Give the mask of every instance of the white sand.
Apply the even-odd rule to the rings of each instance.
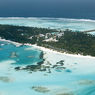
[[[45,65],[48,61],[49,62],[53,65],[57,63],[55,62],[59,62],[60,60],[64,60],[65,61],[65,65],[63,65],[69,69],[76,69],[77,71],[76,70],[77,75],[79,71],[81,73],[87,73],[85,74],[90,73],[95,71],[95,67],[94,69],[95,65],[95,57],[89,56],[85,56],[78,54],[79,55],[72,54],[68,54],[55,51],[54,50],[39,46],[30,44],[26,43],[28,44],[24,44],[24,45],[33,46],[28,48],[31,50],[33,49],[33,47],[43,51],[44,53]],[[0,39],[0,41],[6,41],[16,45],[17,46],[23,45],[22,44],[7,40],[3,39]],[[75,64],[73,63],[77,63],[77,65]],[[85,72],[84,71],[85,69]]]
[[[0,37],[0,41],[12,43],[13,44],[17,46],[15,47],[18,47],[23,44],[16,42],[14,42],[9,40],[3,39]]]
[[[43,47],[39,46],[26,43],[26,44],[23,45],[33,46],[35,48],[42,50],[43,52],[48,53],[48,52],[57,54],[69,56],[76,57],[91,58],[95,58],[95,57],[90,56],[88,55],[89,56],[84,56],[79,54],[77,55],[78,54],[73,54],[63,53],[50,49]],[[3,41],[11,43],[17,46],[18,47],[22,45],[21,43],[15,42],[9,40],[3,39],[0,37],[0,41]]]
[[[55,65],[57,61],[58,63],[60,60],[64,60],[65,61],[65,65],[64,65],[67,69],[71,69],[73,71],[73,75],[74,73],[78,75],[79,74],[86,74],[93,73],[94,72],[95,74],[95,67],[94,69],[95,65],[95,57],[87,56],[80,55],[76,55],[70,54],[62,53],[55,51],[42,47],[36,45],[32,45],[32,46],[41,50],[45,53],[44,55],[45,61],[45,65],[48,61],[49,62],[53,65]]]
[[[34,47],[39,49],[46,53],[50,53],[48,52],[53,53],[55,53],[56,54],[69,56],[75,57],[88,58],[94,58],[95,60],[95,57],[90,56],[88,55],[89,56],[84,56],[79,54],[77,55],[78,54],[73,54],[63,53],[50,49],[43,47],[35,45],[32,45]],[[30,45],[32,44],[25,44],[30,46],[32,46]]]

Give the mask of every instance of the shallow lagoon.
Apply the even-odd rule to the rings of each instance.
[[[4,42],[5,46],[4,44],[3,46],[3,42],[0,42],[1,46],[0,47],[1,48],[0,53],[0,61],[11,60],[15,60],[16,62],[16,64],[23,65],[32,64],[33,62],[33,65],[36,61],[36,63],[42,60],[39,58],[39,56],[41,52],[42,51],[33,48],[32,50],[29,50],[29,46],[25,46],[23,45],[19,47],[16,47],[16,46],[6,42]],[[17,54],[12,54],[15,53]],[[12,56],[15,55],[17,56]]]
[[[95,75],[94,77],[95,72],[94,68],[95,64],[94,65],[95,59],[77,58],[76,59],[72,57],[66,56],[61,56],[57,55],[49,56],[53,59],[57,57],[59,60],[64,59],[65,59],[65,67],[68,69],[64,70],[61,70],[60,72],[54,69],[51,69],[51,73],[46,72],[42,72],[38,71],[37,72],[23,71],[25,70],[17,71],[13,68],[20,65],[23,66],[24,66],[28,64],[35,64],[35,63],[40,61],[39,56],[41,52],[41,51],[29,46],[25,46],[17,47],[16,46],[6,42],[0,42],[2,50],[0,50],[0,89],[0,95],[94,95],[95,93]],[[10,55],[14,50],[16,52],[18,56],[15,58],[11,58]],[[31,55],[35,57],[33,59],[26,56],[30,56]],[[89,64],[87,67],[85,62],[88,62]],[[54,61],[51,60],[51,62],[56,62],[56,58]],[[90,64],[93,64],[92,67]],[[49,54],[51,55],[50,52]],[[85,64],[83,64],[84,62]]]

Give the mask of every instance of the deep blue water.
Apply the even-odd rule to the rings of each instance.
[[[78,18],[91,19],[95,19],[95,0],[0,0],[0,16],[3,17],[55,17],[70,18]]]

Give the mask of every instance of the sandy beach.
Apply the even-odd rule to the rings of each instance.
[[[35,45],[37,44],[34,45],[26,43],[26,44],[23,45],[32,46],[30,49],[31,51],[32,49],[32,47],[33,47],[40,50],[44,52],[44,56],[45,60],[51,62],[51,64],[56,64],[56,62],[57,62],[64,59],[66,56],[66,58],[70,58],[74,60],[77,59],[79,59],[82,60],[80,59],[87,60],[89,61],[90,60],[95,60],[95,57],[89,56],[90,55],[86,56],[85,56],[78,54],[79,55],[75,54],[70,54],[63,52],[65,53],[63,53],[50,49],[40,46]],[[15,47],[18,47],[24,44],[19,43],[17,42],[14,42],[9,40],[1,39],[0,37],[0,41],[5,41],[13,44],[17,46]],[[87,61],[87,63],[88,63],[88,62]]]
[[[34,45],[26,43],[27,44],[24,44],[25,45],[29,46],[33,46],[33,47],[43,51],[43,52],[48,53],[49,52],[57,54],[69,56],[76,57],[89,58],[94,58],[95,60],[95,57],[94,57],[87,55],[85,56],[80,54],[76,55],[78,54],[69,54],[64,52],[64,53],[59,52],[55,50],[47,48],[40,46],[35,45],[37,44]],[[8,40],[4,39],[3,40],[0,36],[0,41],[8,42],[13,44],[17,46],[15,47],[18,47],[22,45],[23,45],[22,43],[20,43]]]
[[[32,46],[41,50],[44,52],[44,56],[45,62],[44,64],[48,64],[46,63],[48,62],[53,65],[54,65],[61,60],[64,60],[64,67],[65,67],[70,70],[73,71],[73,75],[74,73],[78,75],[79,74],[87,74],[91,73],[95,71],[94,69],[95,63],[95,57],[88,56],[78,55],[69,54],[57,52],[58,51],[53,51],[53,50],[42,47],[36,45],[32,45]]]
[[[9,40],[3,39],[0,37],[0,41],[6,42],[16,45],[16,47],[18,47],[22,45],[21,43],[15,42]]]
[[[89,56],[90,55],[85,56],[78,54],[79,55],[75,54],[69,54],[64,52],[64,53],[59,52],[52,49],[50,49],[43,47],[35,45],[27,44],[26,45],[32,46],[41,50],[46,53],[50,52],[53,53],[63,55],[69,56],[76,57],[89,58],[95,58],[95,57]]]

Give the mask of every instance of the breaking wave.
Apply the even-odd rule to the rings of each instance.
[[[74,21],[82,21],[91,22],[95,22],[95,20],[89,19],[78,19],[66,18],[56,18],[50,17],[52,18],[48,17],[0,17],[0,21],[2,19],[34,19],[39,20],[37,19],[42,20],[61,20]]]
[[[76,31],[74,30],[81,31],[94,30],[95,28],[95,20],[87,19],[78,19],[64,18],[56,18],[42,17],[0,17],[0,24],[6,24],[10,25],[25,26],[32,27],[47,28],[56,29],[60,30],[69,29]]]

